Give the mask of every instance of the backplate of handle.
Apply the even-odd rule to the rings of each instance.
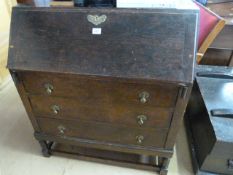
[[[144,124],[145,122],[146,120],[147,122],[147,116],[143,115],[138,115],[140,116],[137,116],[138,123],[140,126]]]
[[[148,101],[150,94],[148,92],[144,91],[140,93],[139,96],[140,102],[144,104],[145,103]]]
[[[50,95],[52,94],[54,88],[52,84],[48,83],[47,82],[44,86],[45,89],[47,94]]]
[[[61,125],[60,124],[57,128],[60,134],[64,134],[66,129],[65,126]]]
[[[56,116],[59,112],[60,110],[60,107],[57,105],[53,105],[52,107],[51,105],[51,109]]]
[[[140,144],[143,142],[144,138],[145,137],[141,135],[137,135],[139,136],[136,136],[137,143]]]

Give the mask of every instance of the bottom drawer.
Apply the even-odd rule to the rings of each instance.
[[[211,156],[207,156],[203,163],[201,167],[201,170],[215,173],[226,174],[233,174],[233,157],[227,158],[222,158]]]
[[[76,138],[95,140],[105,142],[122,144],[137,145],[155,147],[159,148],[163,148],[164,146],[168,130],[166,129],[159,129],[161,130],[154,129],[130,128],[126,126],[120,126],[109,124],[96,122],[78,121],[72,121],[55,119],[41,118],[37,119],[42,132],[51,135],[55,135],[55,136],[59,135],[71,137],[78,137]]]

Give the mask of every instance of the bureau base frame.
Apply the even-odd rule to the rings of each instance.
[[[170,163],[170,157],[173,154],[164,154],[169,157],[162,156],[157,156],[154,153],[153,156],[147,155],[141,155],[133,153],[129,153],[117,151],[105,150],[87,147],[88,146],[79,146],[71,144],[62,143],[54,141],[43,140],[46,136],[42,133],[35,132],[35,137],[38,141],[42,149],[43,156],[48,157],[52,155],[59,155],[71,158],[87,161],[102,163],[110,165],[118,166],[137,169],[157,172],[161,175],[167,175],[168,171],[169,161]]]

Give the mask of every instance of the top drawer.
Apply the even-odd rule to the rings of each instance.
[[[47,73],[31,72],[20,73],[21,78],[23,81],[26,91],[31,94],[46,95],[52,96],[67,97],[77,98],[81,101],[85,102],[87,99],[91,99],[95,102],[102,102],[114,104],[140,104],[148,106],[167,107],[174,107],[176,100],[179,88],[179,86],[165,83],[151,84],[127,83],[123,82],[111,81],[101,79],[94,78],[80,77],[75,75]]]

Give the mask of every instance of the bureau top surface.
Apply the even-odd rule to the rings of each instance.
[[[233,134],[232,136],[233,130],[233,118],[229,116],[233,114],[228,114],[230,115],[226,118],[223,111],[223,115],[215,116],[212,115],[211,110],[230,110],[232,113],[233,105],[233,69],[229,67],[207,66],[198,66],[196,70],[197,73],[200,72],[210,76],[208,77],[201,77],[197,76],[197,82],[202,96],[209,115],[210,117],[210,121],[213,127],[213,129],[218,140],[223,141],[229,142],[233,142]]]
[[[198,12],[197,10],[167,9],[115,9],[93,8],[46,8],[24,7],[14,7],[12,14],[9,53],[8,68],[19,70],[26,70],[69,73],[109,77],[140,79],[161,80],[175,82],[184,82],[191,83],[193,79],[193,71],[196,47],[196,43]]]

